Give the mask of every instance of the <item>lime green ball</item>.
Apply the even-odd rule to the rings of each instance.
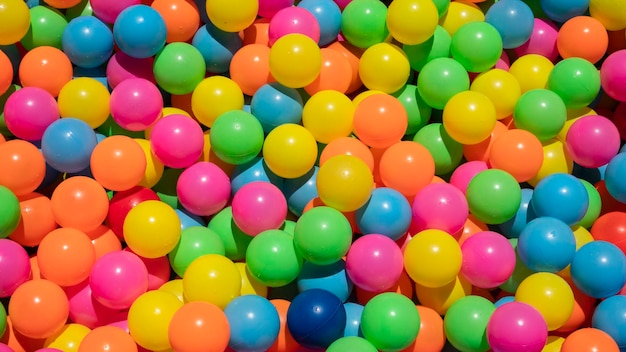
[[[246,262],[251,275],[264,285],[270,287],[277,287],[284,286],[296,279],[301,271],[303,263],[303,259],[297,252],[294,245],[293,236],[282,230],[267,230],[259,234],[253,238],[248,247],[246,253]]]
[[[489,350],[489,344],[487,340],[486,331],[489,319],[495,310],[495,305],[484,297],[471,295],[459,299],[452,304],[446,313],[444,320],[444,326],[445,334],[451,344],[460,351],[466,351],[481,352]]]
[[[419,333],[420,325],[420,316],[415,304],[408,298],[401,294],[393,292],[385,292],[377,295],[366,304],[363,311],[361,319],[361,327],[364,337],[375,346],[378,350],[385,351],[398,351],[407,347],[413,343]]]
[[[181,236],[179,241],[175,248],[167,255],[171,266],[178,276],[183,277],[188,266],[197,258],[206,254],[219,254],[225,257],[225,248],[221,239],[216,232],[209,228],[201,226],[193,226],[185,229],[181,232]]]
[[[234,261],[245,259],[247,249],[253,237],[246,234],[237,227],[232,217],[232,207],[228,206],[223,209],[212,217],[207,226],[207,227],[215,232],[221,240],[224,247],[226,257]]]
[[[211,148],[220,159],[230,164],[239,165],[252,161],[262,150],[264,141],[264,132],[261,124],[259,120],[251,114],[242,110],[231,110],[220,115],[214,122],[211,128],[210,135]]]
[[[348,351],[371,352],[377,352],[376,347],[371,343],[365,339],[357,336],[346,336],[335,340],[326,350],[326,352],[344,352]]]
[[[0,238],[7,238],[17,227],[21,218],[21,210],[19,201],[15,194],[5,186],[0,185]]]
[[[183,95],[191,93],[201,81],[205,78],[206,70],[206,63],[201,53],[193,45],[182,42],[175,42],[166,45],[156,56],[154,60],[153,69],[156,81],[161,88],[169,93],[177,95]]]
[[[489,169],[480,172],[472,178],[467,188],[466,195],[470,212],[479,220],[487,224],[501,224],[513,218],[517,212],[521,203],[522,198],[520,185],[514,177],[505,171],[497,169]]]
[[[326,206],[319,206],[311,209],[303,214],[296,223],[294,231],[294,243],[297,250],[305,260],[317,265],[328,265],[336,262],[346,255],[352,242],[352,231],[351,226],[344,214],[333,208]]]

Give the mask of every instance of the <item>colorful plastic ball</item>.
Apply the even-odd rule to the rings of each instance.
[[[413,281],[422,286],[431,288],[444,286],[454,281],[460,270],[462,264],[461,249],[456,239],[446,232],[436,229],[428,229],[417,233],[408,243],[404,251],[404,268]],[[432,263],[437,270],[426,270],[426,266],[431,265],[426,263]]]
[[[608,118],[598,115],[588,115],[577,119],[570,127],[567,134],[566,145],[568,153],[577,164],[584,167],[593,168],[602,166],[607,164],[618,154],[620,142],[619,132],[616,126]]]
[[[494,66],[502,53],[502,39],[497,29],[491,24],[487,22],[470,22],[460,27],[452,37],[450,49],[452,57],[460,63],[469,72],[482,72],[487,70]]]
[[[318,142],[327,144],[338,138],[349,136],[353,128],[353,116],[355,108],[351,100],[344,94],[338,91],[330,90],[324,90],[316,93],[311,96],[304,105],[302,112],[302,123],[305,128],[310,131]]]
[[[184,277],[187,268],[195,259],[207,254],[214,254],[225,255],[225,250],[224,245],[217,233],[209,228],[200,225],[188,227],[182,230],[180,241],[172,251],[167,255],[172,268],[180,277]]]
[[[231,79],[237,83],[242,91],[247,95],[253,96],[257,89],[268,82],[275,81],[270,73],[269,59],[270,49],[267,45],[259,44],[250,44],[245,46],[235,52],[231,61],[229,70]]]
[[[250,112],[260,121],[265,133],[268,133],[277,127],[283,124],[288,123],[298,124],[301,120],[303,112],[303,103],[302,98],[296,89],[286,87],[276,82],[262,85],[254,94],[250,103]]]
[[[79,119],[85,122],[92,128],[96,128],[103,124],[109,115],[110,111],[109,103],[110,99],[110,94],[107,87],[94,78],[84,77],[80,77],[72,80],[62,87],[58,97],[58,106],[61,117],[67,118],[71,117]]]
[[[279,188],[272,184],[267,182],[257,181],[245,185],[233,196],[232,201],[233,220],[238,227],[245,233],[251,236],[254,236],[266,230],[277,229],[282,225],[286,218],[287,212],[287,203],[285,198]]]
[[[455,186],[465,194],[470,181],[480,172],[488,169],[488,165],[484,162],[479,160],[470,161],[460,164],[451,174],[449,183]]]
[[[363,337],[355,336],[344,336],[334,341],[326,350],[330,352],[336,352],[350,350],[360,351],[367,352],[373,352],[377,351],[376,347],[371,343]]]
[[[148,200],[138,204],[130,210],[124,222],[124,238],[127,244],[134,252],[143,257],[148,258],[156,258],[164,256],[170,252],[176,245],[180,238],[180,221],[175,211],[170,206],[163,202],[154,200]]]
[[[393,240],[386,236],[378,234],[367,234],[354,241],[346,257],[346,271],[349,277],[356,286],[365,290],[372,292],[381,292],[388,289],[397,283],[403,270],[403,257],[402,252],[398,246]]]
[[[70,286],[78,284],[89,277],[90,271],[96,259],[95,249],[89,237],[81,231],[70,228],[63,228],[54,230],[44,237],[39,246],[37,252],[37,259],[41,275],[47,279],[61,286]]]
[[[324,0],[304,0],[306,1],[301,1],[296,5],[299,7],[307,10],[313,15],[319,24],[320,30],[320,36],[318,42],[320,46],[324,46],[330,44],[336,40],[340,30],[342,17],[340,8],[334,1]]]
[[[148,200],[159,200],[158,194],[150,189],[141,186],[137,186],[125,191],[116,192],[110,200],[109,209],[107,217],[107,223],[111,229],[119,238],[123,238],[123,227],[124,221],[128,213],[133,207],[142,202]]]
[[[155,83],[154,74],[152,68],[154,59],[151,57],[141,59],[139,58],[134,58],[121,51],[116,51],[111,57],[106,67],[107,84],[113,89],[122,81],[131,78],[143,78],[152,82]]]
[[[565,324],[571,315],[574,307],[574,297],[573,292],[567,281],[556,274],[544,272],[539,272],[531,275],[524,279],[520,284],[515,294],[515,301],[529,304],[539,311],[546,323],[549,331],[556,330]]]
[[[448,100],[443,109],[443,125],[447,133],[456,141],[462,144],[469,145],[480,143],[489,137],[495,126],[496,120],[496,110],[494,105],[490,99],[483,93],[468,90],[455,94]]]
[[[381,293],[368,302],[365,306],[362,314],[361,327],[364,337],[374,345],[378,350],[401,350],[410,346],[418,335],[420,327],[420,317],[417,309],[414,304],[409,298],[397,293]]]
[[[399,239],[409,228],[412,218],[411,206],[403,194],[392,188],[381,187],[373,190],[370,198],[367,203],[356,211],[356,221],[361,233],[374,233],[386,235],[395,240]]]
[[[98,143],[94,130],[84,121],[74,118],[63,118],[52,123],[44,132],[41,143],[42,152],[46,162],[56,170],[61,172],[72,173],[78,172],[89,167],[91,155]]]
[[[489,344],[486,337],[486,330],[490,319],[496,308],[493,303],[483,297],[471,295],[459,299],[452,304],[446,313],[444,320],[444,328],[445,334],[451,345],[460,350],[465,351],[485,351],[489,349]]]
[[[247,163],[253,160],[259,153],[264,146],[263,139],[264,138],[262,124],[251,114],[241,110],[233,110],[223,114],[214,122],[210,132],[211,148],[221,160],[233,164],[239,165]]]
[[[26,140],[37,141],[41,139],[47,127],[55,121],[59,119],[59,111],[58,106],[53,96],[42,88],[34,87],[23,87],[9,96],[4,107],[4,121],[8,130],[17,137]]]
[[[533,31],[528,41],[514,49],[515,53],[519,56],[523,56],[529,54],[537,54],[545,57],[555,63],[559,54],[556,46],[556,42],[558,34],[558,28],[556,24],[548,19],[536,18],[534,20]]]
[[[362,333],[360,329],[361,319],[364,306],[358,303],[347,302],[343,304],[346,312],[346,326],[344,330],[344,336],[362,336]]]
[[[491,69],[477,76],[471,83],[470,90],[485,94],[492,102],[496,110],[496,118],[500,120],[509,116],[513,113],[516,104],[521,95],[521,90],[520,85],[516,78],[510,72],[500,69]]]
[[[127,190],[139,184],[145,174],[147,162],[145,155],[141,147],[134,139],[121,135],[108,137],[96,145],[91,155],[90,168],[95,179],[104,187],[110,190],[119,191]],[[123,174],[119,170],[124,170]]]
[[[420,44],[412,45],[403,45],[402,48],[406,54],[412,69],[420,72],[426,63],[437,58],[445,57],[449,57],[450,53],[451,36],[444,28],[438,25],[430,38]]]
[[[163,99],[159,90],[155,84],[143,78],[128,78],[119,83],[112,91],[110,100],[111,114],[116,123],[125,129],[132,131],[142,131],[153,125],[161,116],[163,105]]]
[[[534,24],[534,15],[531,9],[526,3],[513,0],[500,1],[489,8],[485,15],[485,21],[495,27],[502,37],[503,47],[506,49],[516,48],[526,42],[530,37],[532,33]]]
[[[62,87],[72,79],[72,63],[66,54],[59,49],[48,46],[41,46],[28,51],[23,57],[19,64],[18,74],[22,87],[38,87],[43,89],[55,97],[58,95]]]
[[[229,339],[236,339],[237,332],[242,333],[242,331],[236,331],[238,326],[229,325],[229,315],[241,312],[232,308],[227,312],[223,311],[218,307],[212,304],[204,302],[191,302],[184,305],[176,311],[169,326],[168,335],[173,349],[184,351],[205,351],[216,352],[225,350],[229,344]],[[254,318],[265,319],[269,319],[268,315],[258,316],[263,312],[265,307],[260,306],[255,309]],[[251,320],[254,319],[241,316],[238,318],[243,319],[247,318]]]
[[[232,219],[232,207],[227,206],[212,217],[207,226],[207,227],[215,232],[220,238],[224,244],[226,257],[232,260],[240,260],[245,258],[247,248],[253,237],[245,234],[235,225]]]
[[[626,87],[621,83],[623,78],[626,77],[626,68],[624,67],[623,60],[626,55],[626,50],[619,50],[612,53],[606,57],[602,64],[600,71],[602,88],[605,93],[612,98],[621,102],[626,100]]]
[[[317,144],[313,136],[310,132],[300,125],[292,124],[284,124],[275,128],[267,136],[263,145],[263,156],[270,170],[280,177],[287,178],[297,178],[307,173],[314,165],[317,158]]]
[[[190,263],[183,278],[183,290],[185,299],[189,302],[198,301],[208,302],[214,304],[223,309],[235,298],[240,295],[242,284],[241,274],[232,261],[220,254],[206,254],[197,258]]]
[[[601,21],[601,22],[608,30],[615,31],[622,29],[625,27],[626,14],[621,7],[617,6],[609,1],[598,0],[594,0],[589,2],[589,11],[591,15]]]
[[[28,50],[41,46],[52,46],[61,49],[63,32],[68,23],[65,15],[55,8],[40,5],[36,5],[29,10],[30,14],[30,27],[28,31],[20,41],[24,48]]]
[[[557,93],[562,99],[568,109],[576,109],[586,107],[594,101],[600,92],[601,85],[600,74],[597,68],[591,63],[585,59],[577,57],[571,57],[562,60],[556,64],[549,76],[548,81],[547,88]]]
[[[22,196],[34,191],[40,186],[44,179],[46,171],[45,157],[34,144],[22,140],[16,139],[5,142],[0,145],[0,161],[3,171],[0,175],[0,185],[6,187],[16,196]]]
[[[96,0],[94,1],[90,1],[90,5],[93,15],[97,17],[106,23],[113,24],[121,12],[125,9],[132,6],[137,5],[141,3],[141,1],[135,0],[125,0],[114,3],[110,3],[106,1],[100,0]]]
[[[565,58],[576,57],[582,58],[593,64],[597,63],[605,56],[608,46],[608,34],[606,29],[601,22],[593,17],[584,15],[574,17],[568,20],[560,27],[557,39],[557,48],[561,57]]]
[[[269,287],[277,287],[284,286],[296,279],[301,271],[303,263],[303,259],[294,247],[292,235],[282,230],[269,230],[261,233],[254,237],[248,246],[245,257],[248,268],[253,277],[263,284]]]
[[[319,169],[316,182],[320,199],[327,205],[343,212],[347,212],[354,211],[363,206],[370,197],[374,183],[372,173],[364,162],[356,156],[348,155],[337,155],[327,160]]]
[[[106,254],[97,260],[91,269],[89,279],[89,283],[91,290],[91,296],[101,304],[107,308],[120,310],[129,308],[134,301],[148,289],[148,272],[145,264],[136,254],[126,251],[115,251]]]
[[[244,105],[244,98],[242,90],[238,85],[237,81],[221,76],[212,76],[203,80],[195,87],[191,96],[191,107],[196,118],[201,124],[211,128],[215,120],[221,115],[234,110],[242,110]]]
[[[560,350],[564,352],[583,351],[599,351],[616,352],[620,350],[617,343],[611,335],[604,331],[596,328],[583,328],[573,332],[566,337]]]
[[[470,22],[479,21],[481,22],[485,20],[485,15],[482,9],[471,1],[461,2],[451,1],[448,5],[447,10],[443,16],[440,16],[440,24],[451,36],[463,25]]]
[[[189,167],[182,172],[177,182],[177,194],[182,205],[193,214],[204,216],[213,215],[225,207],[230,197],[230,180],[223,170],[216,165],[210,162],[198,162]]]
[[[623,305],[626,301],[623,295],[616,295],[609,297],[599,303],[594,312],[591,321],[591,327],[607,333],[619,346],[623,346],[626,341],[626,336],[623,329],[626,323],[623,316],[624,312]]]
[[[268,31],[269,46],[271,47],[278,39],[285,35],[290,34],[297,33],[305,35],[313,40],[314,42],[319,43],[320,37],[320,29],[321,27],[315,16],[309,11],[299,6],[290,6],[278,10],[270,19]]]
[[[195,2],[184,0],[155,0],[149,5],[161,15],[165,23],[167,31],[166,41],[169,43],[176,42],[187,42],[191,40],[201,24],[200,13],[199,7]]]
[[[249,351],[258,350],[265,350],[271,346],[278,336],[280,325],[279,316],[275,307],[270,301],[263,297],[255,295],[245,295],[236,298],[228,304],[224,310],[227,319],[230,326],[230,338],[228,344],[229,347],[235,350]]]
[[[408,117],[405,109],[401,102],[393,96],[385,94],[376,94],[364,98],[356,107],[354,111],[353,122],[354,134],[365,144],[374,148],[386,148],[400,141],[405,134],[408,123]],[[385,121],[384,125],[381,121]]]
[[[98,18],[91,16],[81,16],[70,21],[63,32],[62,43],[63,50],[74,65],[81,67],[90,68],[97,67],[105,63],[112,54],[114,42],[113,34],[110,28]]]
[[[474,177],[469,183],[466,194],[470,213],[474,215],[479,220],[489,224],[500,224],[514,217],[521,203],[521,187],[515,178],[505,171],[496,169],[490,169],[481,172]]]
[[[185,168],[194,164],[201,155],[204,145],[204,135],[200,124],[192,118],[179,114],[172,114],[159,119],[152,127],[150,138],[151,149],[156,157],[166,166],[174,168]]]
[[[504,170],[513,176],[519,182],[525,182],[536,176],[542,166],[544,159],[543,146],[537,137],[528,131],[519,129],[512,129],[505,132],[494,140],[489,153],[489,164],[491,168]],[[513,162],[513,160],[525,160],[523,165]]]
[[[410,74],[410,65],[407,57],[400,47],[390,43],[377,43],[367,48],[362,54],[359,65],[359,76],[363,84],[370,90],[378,90],[390,94],[400,90],[406,83]]]
[[[548,335],[548,331],[546,323],[539,311],[526,303],[518,302],[511,302],[498,307],[492,314],[487,325],[486,335],[489,345],[494,352],[502,352],[541,351],[546,343]]]
[[[490,231],[483,231],[475,234],[465,240],[461,246],[462,258],[461,274],[476,287],[489,289],[502,285],[512,274],[514,270],[516,261],[515,250],[504,236],[496,232]]]
[[[562,221],[556,218],[546,216],[542,216],[530,221],[525,225],[520,233],[517,250],[521,259],[527,267],[535,271],[550,272],[555,273],[560,271],[570,264],[576,251],[576,241],[573,233],[569,226]]]
[[[26,250],[14,241],[4,238],[0,239],[0,265],[6,273],[0,281],[0,297],[10,297],[15,291],[19,287],[28,280],[31,273],[31,268]]]
[[[347,276],[345,266],[345,261],[341,260],[327,265],[318,265],[305,261],[300,274],[297,279],[297,283],[299,292],[314,289],[322,289],[330,292],[334,294],[343,302],[347,301],[353,289],[353,284]],[[346,313],[348,314],[346,307]]]
[[[227,32],[239,32],[250,26],[256,19],[259,8],[259,1],[247,0],[238,0],[232,3],[226,4],[218,0],[206,0],[206,11],[211,22],[220,29]]]
[[[414,196],[424,187],[430,183],[435,173],[435,165],[434,160],[428,149],[416,142],[410,141],[402,141],[393,145],[386,149],[380,159],[379,166],[380,177],[385,186],[396,189],[405,196]]]
[[[386,20],[388,11],[387,6],[380,2],[369,0],[353,0],[342,10],[341,28],[341,32],[345,39],[351,44],[359,48],[367,48],[375,44],[384,42],[390,34],[386,24]]]
[[[294,245],[296,249],[304,259],[313,264],[320,265],[329,265],[336,262],[346,255],[352,242],[352,229],[348,220],[339,210],[326,206],[318,206],[307,211],[297,220],[294,232]]]
[[[283,36],[276,41],[270,49],[269,58],[269,65],[272,76],[280,83],[287,87],[294,88],[301,88],[306,86],[313,82],[317,77],[320,71],[322,64],[322,58],[320,49],[315,41],[303,34],[296,33],[292,33]]]
[[[435,164],[435,175],[441,175],[448,174],[457,168],[461,162],[463,157],[463,145],[451,138],[445,129],[442,123],[433,122],[419,129],[413,137],[413,141],[417,142],[428,149],[434,160]]]
[[[626,260],[622,251],[615,245],[609,242],[599,240],[595,240],[580,247],[574,256],[571,265],[571,274],[573,282],[581,291],[589,296],[596,298],[604,298],[609,297],[619,292],[624,284],[625,278],[624,273],[626,270]]]
[[[30,17],[29,8],[24,1],[12,0],[5,0],[2,4],[2,10],[0,13],[0,18],[4,24],[2,29],[0,32],[0,45],[11,45],[21,40],[25,36],[29,29],[30,23]]]
[[[181,95],[192,93],[198,84],[205,78],[206,68],[206,64],[202,55],[199,50],[192,45],[184,42],[174,42],[168,44],[155,56],[153,69],[156,81],[161,88],[167,92],[172,94]]]
[[[3,194],[2,201],[5,207],[0,218],[3,219],[0,223],[0,238],[8,237],[23,246],[34,247],[38,245],[44,237],[51,231],[57,228],[52,211],[50,198],[39,193],[35,192],[22,196],[18,199],[12,194]],[[3,233],[8,227],[9,233]],[[19,203],[14,203],[17,199]],[[18,213],[21,213],[21,218]]]
[[[428,229],[435,229],[443,231],[449,234],[453,234],[462,229],[468,215],[468,203],[464,194],[454,186],[448,183],[431,183],[422,188],[416,195],[412,203],[413,226],[412,230],[419,232]]]
[[[166,39],[166,24],[161,14],[151,7],[142,4],[127,7],[116,18],[113,28],[113,34],[116,45],[122,52],[134,58],[148,58],[155,55],[164,47]]]
[[[98,182],[91,178],[83,176],[75,176],[66,179],[59,184],[53,192],[51,198],[52,209],[56,222],[62,227],[71,227],[86,232],[90,232],[100,226],[106,218],[108,209],[108,197],[106,191]]]
[[[191,44],[198,49],[204,58],[208,72],[217,73],[224,73],[228,71],[230,63],[234,55],[242,46],[242,39],[235,33],[224,32],[211,23],[207,23],[196,31]]]
[[[0,69],[0,95],[4,95],[9,89],[12,85],[13,78],[14,74],[13,64],[11,60],[4,52],[5,51],[0,51],[0,62],[2,69]]]
[[[310,348],[326,348],[343,335],[343,331],[346,323],[346,312],[340,299],[330,292],[320,289],[311,289],[299,293],[292,301],[287,312],[287,326],[292,336],[300,345]]]
[[[622,212],[616,211],[612,211],[601,215],[597,219],[590,228],[590,232],[594,239],[610,242],[616,245],[624,252],[626,252],[624,237],[626,229],[625,225],[626,215]]]
[[[526,130],[534,134],[540,141],[545,141],[555,137],[564,125],[567,113],[565,104],[559,95],[551,90],[543,89],[533,89],[523,94],[518,101],[514,110],[513,119],[517,128]]]
[[[387,25],[389,32],[395,39],[401,43],[409,45],[415,45],[423,43],[433,35],[437,27],[439,16],[437,8],[433,2],[427,1],[403,0],[405,1],[396,1],[389,5],[386,18]]]
[[[109,349],[113,349],[128,352],[137,352],[137,346],[133,339],[127,332],[116,326],[100,326],[88,332],[81,341],[78,347],[78,352],[85,352],[89,351],[98,352],[104,352]]]
[[[328,47],[324,48],[320,48],[320,52],[322,57],[322,65],[319,74],[312,83],[304,87],[304,91],[308,94],[313,95],[318,92],[325,91],[335,91],[343,93],[348,91],[352,82],[353,76],[353,68],[348,58],[338,51]]]
[[[128,312],[128,328],[130,335],[140,347],[150,350],[164,350],[172,348],[168,333],[170,323],[176,313],[184,304],[175,295],[168,292],[157,290],[153,290],[145,293],[138,297],[133,303]]]
[[[573,175],[562,173],[555,173],[544,178],[536,185],[531,202],[534,213],[538,216],[548,216],[556,218],[571,226],[575,224],[583,218],[588,208],[589,202],[589,198],[586,189],[580,180]]]
[[[555,65],[547,57],[537,54],[527,54],[522,56],[513,62],[510,67],[509,72],[514,75],[519,82],[522,94],[534,89],[542,89],[546,88],[549,75]]]
[[[411,135],[415,133],[423,127],[429,122],[432,112],[432,108],[425,103],[419,93],[416,85],[412,84],[406,84],[402,89],[392,94],[394,96],[402,103],[407,113],[408,121],[408,125],[405,132],[405,135]]]
[[[588,0],[578,0],[570,2],[566,5],[558,1],[550,0],[542,0],[540,2],[541,8],[546,15],[552,20],[559,23],[564,23],[569,19],[573,17],[579,16],[584,14],[588,9],[590,1]]]

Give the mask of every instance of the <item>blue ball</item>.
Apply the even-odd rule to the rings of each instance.
[[[257,351],[264,351],[271,347],[278,336],[280,328],[280,317],[274,305],[267,299],[261,296],[255,295],[243,295],[232,300],[225,308],[224,312],[228,320],[230,328],[230,334],[229,347],[236,351],[248,352]]]
[[[515,300],[515,296],[511,295],[512,296],[506,296],[502,297],[495,302],[494,304],[496,308],[497,308],[507,303],[514,302]]]
[[[113,35],[108,26],[96,17],[90,16],[80,16],[70,21],[63,32],[62,39],[62,46],[63,50],[73,64],[80,67],[89,68],[97,67],[106,63],[113,53],[114,43]]]
[[[532,34],[534,26],[534,15],[531,9],[525,2],[518,0],[500,0],[492,5],[487,11],[485,15],[485,21],[495,27],[501,35],[504,49],[511,49],[516,48],[525,43],[529,39]]]
[[[134,5],[125,9],[119,14],[114,23],[113,32],[115,42],[122,52],[134,58],[148,58],[158,53],[164,46],[166,41],[167,31],[165,22],[160,13],[151,7],[146,5]]]
[[[608,193],[614,198],[622,203],[626,203],[626,178],[624,177],[626,170],[626,153],[620,153],[613,157],[606,167],[604,180]]]
[[[399,192],[392,188],[382,187],[373,190],[370,198],[367,203],[357,210],[355,214],[356,218],[356,223],[362,234],[381,234],[396,240],[403,236],[408,230],[412,220],[412,210],[411,205],[406,198]]]
[[[179,218],[181,223],[181,230],[185,230],[187,228],[197,226],[206,226],[206,222],[202,218],[202,217],[191,213],[184,209],[174,209]]]
[[[364,306],[360,304],[351,302],[346,302],[348,303],[344,303],[344,308],[346,312],[346,325],[344,331],[344,336],[363,336],[362,332],[360,328],[361,323],[361,319],[364,308]]]
[[[597,240],[588,243],[579,248],[574,257],[571,264],[571,276],[574,283],[582,292],[591,297],[598,298],[605,298],[617,294],[622,288],[626,282],[626,259],[623,252],[615,245],[605,241]]]
[[[89,168],[91,154],[97,143],[97,139],[95,131],[84,121],[74,118],[63,118],[52,123],[44,132],[41,143],[41,150],[47,163],[57,171],[67,173],[77,173]]]
[[[290,123],[299,124],[302,118],[303,104],[302,98],[296,89],[286,87],[276,82],[265,84],[258,89],[253,96],[250,105],[251,112],[260,122],[265,133],[268,133],[278,126],[283,124]]]
[[[568,266],[571,262],[576,252],[576,240],[573,232],[571,228],[561,220],[550,217],[540,217],[530,221],[523,229],[518,239],[518,243],[517,250],[521,259],[526,266],[532,270],[540,272],[549,272],[556,273]]]
[[[238,165],[235,167],[231,176],[231,191],[233,195],[241,188],[248,183],[260,181],[272,183],[274,185],[280,188],[283,183],[283,179],[273,173],[266,164],[262,157],[258,157],[247,163]]]
[[[353,289],[353,284],[346,272],[346,264],[344,260],[340,260],[330,265],[318,265],[307,262],[303,264],[301,272],[297,279],[298,288],[300,292],[313,289],[322,289],[330,292],[334,294],[343,302],[347,301]]]
[[[592,316],[592,327],[603,331],[610,335],[617,344],[622,352],[626,347],[626,296],[622,295],[615,295],[604,300],[597,306]]]
[[[520,206],[513,218],[499,225],[498,226],[502,234],[509,238],[518,238],[527,223],[536,217],[530,205],[530,203],[533,193],[533,189],[527,188],[523,188],[521,191],[522,197]]]
[[[340,9],[336,2],[331,0],[302,0],[297,6],[305,9],[312,13],[319,23],[320,27],[320,36],[319,45],[324,46],[329,44],[336,40],[341,28],[341,20],[342,18]]]
[[[308,348],[326,348],[334,341],[343,336],[346,323],[346,313],[343,304],[339,298],[331,292],[320,289],[312,289],[301,292],[294,298],[289,307],[287,313],[287,326],[293,338],[301,345]]]
[[[242,40],[238,33],[229,32],[225,32],[219,29],[210,22],[199,28],[193,38],[192,44],[202,55],[206,64],[207,71],[213,73],[223,73],[228,72],[233,55],[243,46]]]
[[[576,16],[584,15],[588,9],[590,1],[588,0],[569,0],[565,1],[561,0],[540,0],[540,5],[545,14],[552,20],[556,22],[562,23]]]
[[[589,204],[589,197],[586,189],[583,183],[577,178],[569,174],[561,173],[556,173],[543,178],[536,186],[531,201],[532,208],[537,217],[547,216],[556,218],[561,220],[570,226],[577,224],[586,214]]]
[[[319,166],[314,166],[311,170],[301,177],[293,179],[285,179],[283,186],[283,192],[287,200],[289,210],[296,216],[301,216],[307,204],[312,200],[318,197],[318,193],[316,184],[316,180],[319,169]]]

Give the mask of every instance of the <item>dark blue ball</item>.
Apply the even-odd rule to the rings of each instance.
[[[342,302],[336,295],[325,290],[319,289],[311,289],[302,292],[295,297],[291,303],[287,312],[287,326],[293,338],[301,345],[308,348],[326,348],[336,340],[343,336],[344,331],[346,324],[346,312]]]

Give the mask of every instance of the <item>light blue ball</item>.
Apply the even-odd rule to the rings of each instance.
[[[495,27],[501,35],[504,49],[511,49],[516,48],[525,43],[529,39],[532,34],[534,26],[534,14],[528,5],[524,2],[520,0],[500,0],[492,5],[487,11],[485,15],[485,21]]]
[[[250,105],[251,112],[260,122],[265,133],[271,132],[276,127],[288,123],[299,124],[302,118],[303,104],[302,98],[296,89],[286,87],[276,82],[265,84],[258,89],[253,96]]]
[[[319,170],[319,166],[314,166],[311,170],[301,177],[293,179],[285,179],[282,189],[288,204],[289,209],[295,216],[301,216],[307,204],[318,196],[316,181],[317,175]]]
[[[122,52],[134,58],[147,58],[153,56],[163,49],[166,41],[167,31],[165,22],[160,13],[151,7],[146,5],[133,5],[123,10],[115,20],[113,32],[115,42]]]
[[[113,52],[114,42],[113,35],[109,27],[96,17],[90,16],[80,16],[70,21],[63,32],[62,39],[62,46],[63,50],[73,64],[80,67],[87,68],[92,68],[100,66],[107,62]]]
[[[98,142],[95,131],[84,121],[74,118],[63,118],[52,123],[44,132],[41,142],[41,149],[45,160],[51,167],[60,172],[69,173],[77,173],[89,168],[91,155]]]
[[[382,187],[373,190],[370,198],[367,203],[356,211],[356,223],[362,234],[381,234],[396,240],[402,237],[408,231],[412,218],[412,211],[411,206],[407,199],[399,192],[392,188]]]
[[[205,61],[208,72],[220,74],[228,71],[233,56],[243,45],[242,40],[238,33],[229,32],[225,32],[219,29],[209,22],[198,29],[192,40],[192,44],[202,55]]]
[[[570,264],[576,252],[576,241],[573,232],[569,226],[562,221],[558,219],[550,217],[540,217],[530,221],[523,229],[519,237],[517,250],[521,259],[527,267],[535,271],[558,273]]]
[[[256,295],[243,295],[232,300],[225,308],[224,312],[228,320],[230,328],[230,334],[229,347],[236,351],[245,352],[264,351],[271,347],[278,336],[280,327],[280,320],[279,315],[275,307],[270,301],[263,297]]]
[[[297,6],[305,9],[312,13],[317,20],[320,26],[320,36],[319,45],[322,46],[328,45],[336,40],[341,28],[341,11],[338,5],[333,0],[302,0]]]
[[[298,289],[300,292],[311,289],[322,289],[330,292],[334,294],[343,302],[347,301],[353,289],[353,284],[346,272],[344,259],[329,265],[318,265],[307,262],[304,263],[300,274],[297,279]]]

